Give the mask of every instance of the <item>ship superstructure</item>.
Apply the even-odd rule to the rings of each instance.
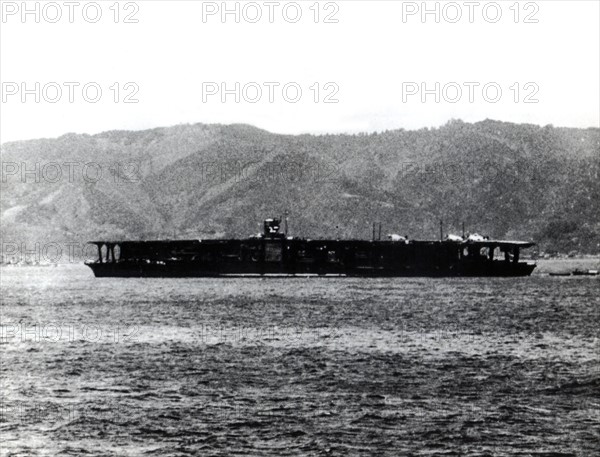
[[[454,237],[438,241],[419,241],[393,235],[388,240],[326,239],[315,240],[289,237],[280,231],[281,219],[274,218],[265,220],[263,234],[245,239],[134,241],[92,241],[98,251],[98,260],[86,263],[97,277],[206,277],[229,276],[298,276],[303,275],[364,277],[398,277],[421,276],[437,277],[452,276],[529,276],[535,268],[535,264],[520,261],[520,250],[534,246],[533,242],[495,240]]]

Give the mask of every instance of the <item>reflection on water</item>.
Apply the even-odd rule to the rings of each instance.
[[[596,437],[600,431],[598,354],[599,278],[554,278],[543,276],[513,279],[344,279],[95,279],[85,267],[71,265],[54,268],[3,268],[1,274],[3,305],[0,339],[2,355],[2,455],[282,455],[390,455],[454,453],[458,455],[503,455],[518,454],[595,455],[599,450]]]

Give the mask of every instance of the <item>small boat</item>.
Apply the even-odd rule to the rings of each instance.
[[[553,272],[548,274],[551,276],[559,276],[557,277],[571,276],[571,272]]]
[[[583,270],[575,269],[572,274],[575,276],[595,276],[599,275],[599,270],[590,270],[592,269],[587,270]]]

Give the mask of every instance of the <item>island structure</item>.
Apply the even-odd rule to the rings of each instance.
[[[162,277],[291,276],[404,277],[504,277],[530,276],[536,264],[519,261],[520,250],[534,246],[534,242],[492,240],[481,237],[471,238],[453,236],[437,241],[418,241],[392,234],[385,240],[335,239],[307,239],[292,237],[280,232],[281,218],[272,218],[264,221],[264,233],[244,239],[131,241],[91,241],[97,247],[98,259],[86,263],[97,277]]]

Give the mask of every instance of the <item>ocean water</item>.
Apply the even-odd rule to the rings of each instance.
[[[312,278],[282,279],[96,279],[85,266],[65,265],[56,267],[7,267],[1,269],[2,317],[0,340],[2,385],[0,429],[1,456],[70,455],[103,456],[272,455],[351,456],[366,455],[446,455],[467,456],[512,455],[560,456],[600,455],[600,384],[598,332],[600,325],[600,277],[552,277],[540,275],[527,278],[445,279],[405,278],[383,279]]]

